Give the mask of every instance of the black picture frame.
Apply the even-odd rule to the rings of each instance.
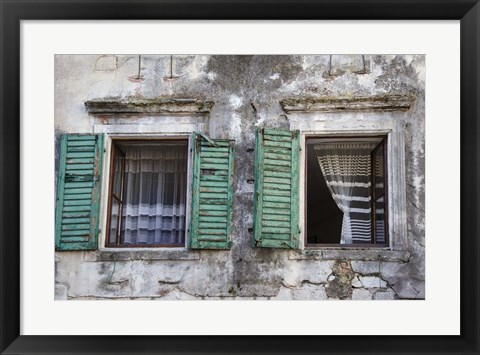
[[[321,354],[386,354],[390,353],[475,354],[479,354],[479,219],[478,209],[479,193],[479,124],[480,6],[477,0],[327,0],[281,0],[275,1],[223,0],[158,0],[142,1],[126,0],[121,2],[76,0],[72,1],[30,0],[24,1],[0,0],[1,32],[0,51],[1,55],[0,184],[1,207],[0,220],[0,250],[1,254],[0,273],[1,300],[0,305],[0,350],[2,354],[183,354],[197,353],[266,354],[302,353]],[[461,20],[461,242],[461,336],[230,336],[26,336],[20,335],[20,148],[20,20],[33,20],[89,20],[208,19],[212,20],[265,19],[368,19],[395,20],[399,19],[446,20],[450,19]]]

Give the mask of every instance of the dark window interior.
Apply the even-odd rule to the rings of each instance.
[[[307,209],[307,244],[329,243],[339,244],[342,226],[343,214],[337,206],[332,197],[329,191],[317,160],[313,145],[307,145],[307,180],[308,186]]]

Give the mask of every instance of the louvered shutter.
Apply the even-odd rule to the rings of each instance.
[[[231,245],[229,238],[230,210],[232,197],[233,152],[234,153],[233,141],[225,140],[211,140],[203,134],[195,133],[193,137],[194,152],[192,196],[192,207],[190,233],[190,249],[229,249]]]
[[[56,250],[92,250],[97,249],[97,244],[99,228],[99,207],[101,191],[101,179],[103,148],[103,135],[63,135],[61,145],[56,202]]]
[[[285,130],[264,128],[256,131],[255,183],[254,204],[254,235],[253,244],[257,247],[286,248],[297,248],[299,231],[298,220],[298,210],[299,206],[298,199],[298,173],[299,133]]]

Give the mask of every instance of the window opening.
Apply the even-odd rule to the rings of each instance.
[[[185,233],[187,178],[188,144],[187,140],[143,141],[127,141],[115,140],[112,145],[112,153],[110,177],[110,187],[108,233],[106,246],[110,247],[123,246],[133,247],[138,246],[185,246]]]
[[[308,138],[306,142],[306,184],[307,188],[306,201],[306,246],[333,245],[337,244],[347,246],[388,246],[387,223],[387,213],[386,158],[386,137],[353,137],[341,138],[334,138]]]

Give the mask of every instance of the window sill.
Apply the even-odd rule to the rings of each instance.
[[[104,249],[97,251],[85,253],[85,261],[90,262],[112,261],[114,260],[118,261],[149,260],[200,260],[200,255],[198,251],[185,248],[167,248],[163,249],[141,248],[143,249],[135,248],[122,248],[121,250],[117,249]]]
[[[354,249],[350,248],[348,249],[310,249],[291,251],[289,256],[289,260],[327,260],[342,259],[355,260],[378,261],[408,261],[410,257],[410,252],[403,250],[399,251],[395,251],[387,249]]]

